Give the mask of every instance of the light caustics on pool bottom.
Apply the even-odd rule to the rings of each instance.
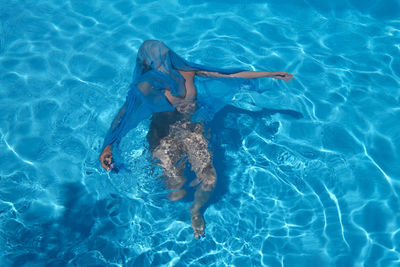
[[[229,4],[219,1],[199,4],[192,1],[114,1],[40,1],[0,1],[0,158],[0,262],[6,266],[41,265],[121,265],[125,266],[168,265],[303,266],[396,266],[399,262],[399,168],[400,128],[395,126],[399,118],[400,43],[400,21],[392,20],[399,11],[395,2],[387,12],[381,4],[371,1],[369,10],[355,0],[330,6],[312,1],[281,4],[256,2],[245,5],[236,0]],[[241,90],[234,98],[234,105],[252,112],[223,109],[208,126],[218,180],[216,191],[205,212],[206,237],[199,241],[193,239],[188,208],[192,199],[190,191],[185,201],[171,203],[166,198],[166,192],[158,176],[161,171],[151,165],[145,137],[150,122],[144,121],[123,140],[120,150],[127,168],[118,174],[108,174],[101,170],[98,160],[102,139],[128,90],[137,49],[145,39],[161,39],[187,59],[209,65],[290,71],[297,78],[289,84],[266,79],[260,80],[260,90],[252,93]]]

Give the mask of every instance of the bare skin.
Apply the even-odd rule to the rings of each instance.
[[[215,72],[199,71],[184,71],[178,70],[185,80],[185,93],[180,96],[176,96],[172,95],[169,88],[166,89],[164,94],[171,105],[177,108],[183,103],[194,102],[196,98],[197,92],[194,82],[194,76],[211,77],[242,78],[261,78],[266,77],[280,79],[288,82],[293,79],[293,75],[286,72],[249,71],[245,71],[232,74],[223,74]],[[195,238],[199,238],[204,235],[205,222],[200,209],[207,201],[211,195],[216,184],[216,173],[210,159],[209,163],[206,167],[194,169],[197,178],[191,182],[190,186],[197,186],[195,193],[194,203],[190,206],[191,222]],[[167,197],[174,202],[184,197],[186,192],[182,187],[186,180],[183,176],[182,179],[176,179],[177,175],[166,175],[169,189],[178,189],[174,191]],[[105,170],[110,171],[114,166],[112,156],[112,143],[104,148],[99,158],[101,165]],[[190,146],[190,149],[187,149],[190,162],[196,161],[196,145],[207,142],[202,135],[193,135],[193,139],[200,138],[199,140],[188,144],[183,144],[183,146]],[[162,166],[168,173],[168,166]],[[115,123],[119,120],[118,115],[114,122]],[[202,126],[197,125],[202,130]],[[178,174],[182,171],[178,169]]]
[[[211,158],[204,159],[210,162],[207,168],[210,170],[206,175],[203,168],[194,168],[197,178],[189,185],[196,186],[200,184],[196,189],[194,203],[190,206],[191,222],[195,238],[199,238],[204,235],[205,222],[201,213],[200,214],[200,209],[209,198],[216,184],[216,175],[215,170],[211,163]],[[185,80],[185,91],[184,95],[177,97],[172,95],[169,89],[165,90],[165,95],[168,100],[174,107],[178,107],[183,103],[187,103],[196,99],[197,91],[194,82],[195,71],[184,71],[178,70],[179,72]],[[197,156],[192,153],[198,143],[207,143],[202,135],[201,136],[197,135],[187,138],[192,139],[201,138],[198,141],[187,145],[191,148],[186,149],[189,155],[189,161],[194,162],[199,159],[193,158]],[[174,192],[174,200],[178,200],[183,197],[187,192],[182,189]]]
[[[245,71],[232,74],[222,74],[214,72],[198,71],[197,70],[196,75],[204,77],[218,77],[239,78],[264,78],[264,77],[280,79],[285,81],[287,82],[291,81],[294,77],[291,73],[283,72],[279,72],[257,71]]]
[[[186,88],[184,95],[177,97],[172,95],[168,87],[166,91],[165,90],[165,95],[168,100],[174,107],[178,105],[183,101],[192,101],[196,98],[197,92],[196,88],[194,84],[194,77],[196,73],[195,71],[184,71],[178,70],[178,71],[182,76],[185,80],[185,90]]]
[[[101,165],[105,170],[110,171],[114,166],[112,159],[112,147],[111,145],[107,145],[104,149],[99,158]]]

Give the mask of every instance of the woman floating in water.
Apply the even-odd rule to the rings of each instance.
[[[186,61],[171,50],[162,41],[148,40],[141,45],[138,52],[136,65],[132,84],[125,103],[120,110],[113,122],[104,142],[103,149],[99,159],[103,168],[109,171],[114,167],[112,152],[114,147],[119,143],[122,137],[142,120],[151,116],[151,125],[147,137],[152,154],[162,168],[168,189],[173,190],[168,196],[170,200],[175,201],[185,197],[186,191],[182,188],[186,181],[184,174],[184,168],[188,159],[197,178],[191,182],[190,186],[197,186],[193,203],[190,208],[191,220],[195,238],[201,237],[204,233],[205,224],[200,209],[210,197],[215,186],[217,177],[212,161],[212,155],[208,148],[208,142],[204,136],[203,122],[194,122],[193,116],[198,108],[198,94],[194,81],[195,76],[214,78],[239,78],[237,82],[249,79],[267,77],[281,79],[287,81],[293,80],[293,75],[285,72],[249,71],[237,69],[222,69],[207,67]]]

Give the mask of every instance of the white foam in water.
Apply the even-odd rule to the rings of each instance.
[[[400,129],[397,125],[399,120],[400,88],[399,26],[400,4],[395,0],[367,3],[358,0],[329,2],[317,1],[207,1],[203,3],[191,0],[149,1],[0,1],[0,266],[62,266],[66,265],[141,266],[397,266],[400,260],[399,241],[399,180]],[[120,147],[121,161],[125,164],[118,173],[105,173],[98,160],[103,138],[128,91],[138,47],[146,39],[159,39],[188,60],[210,66],[247,68],[251,70],[284,71],[294,73],[295,79],[290,83],[268,79],[261,79],[255,92],[249,94],[242,90],[233,96],[234,106],[248,111],[222,110],[208,126],[210,144],[218,177],[217,186],[204,214],[206,225],[204,238],[195,241],[191,228],[189,210],[194,191],[187,187],[188,194],[181,202],[169,202],[161,175],[163,171],[152,162],[146,139],[150,121],[145,121],[123,139]],[[219,82],[209,82],[207,90],[212,90]],[[188,178],[194,174],[187,170]]]

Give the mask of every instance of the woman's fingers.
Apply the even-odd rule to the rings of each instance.
[[[283,80],[288,82],[289,81],[288,78],[282,76],[279,76],[275,77],[275,78]]]
[[[290,73],[283,72],[279,72],[279,73],[275,75],[275,78],[283,80],[287,82],[291,81],[294,78],[292,74]]]
[[[104,169],[108,171],[112,168],[113,168],[112,160],[112,156],[109,154],[104,154],[100,156],[100,159],[101,165]]]
[[[107,154],[105,158],[106,164],[108,168],[107,170],[109,170],[113,168],[113,164],[112,157],[110,154],[108,156]]]
[[[101,165],[104,169],[108,171],[114,167],[112,156],[112,147],[111,145],[107,145],[104,149],[99,158]]]
[[[292,80],[294,78],[291,76],[287,76],[283,78],[284,80],[288,82]]]
[[[104,169],[108,171],[109,169],[108,165],[107,167],[107,162],[104,160],[100,158],[101,165]]]

